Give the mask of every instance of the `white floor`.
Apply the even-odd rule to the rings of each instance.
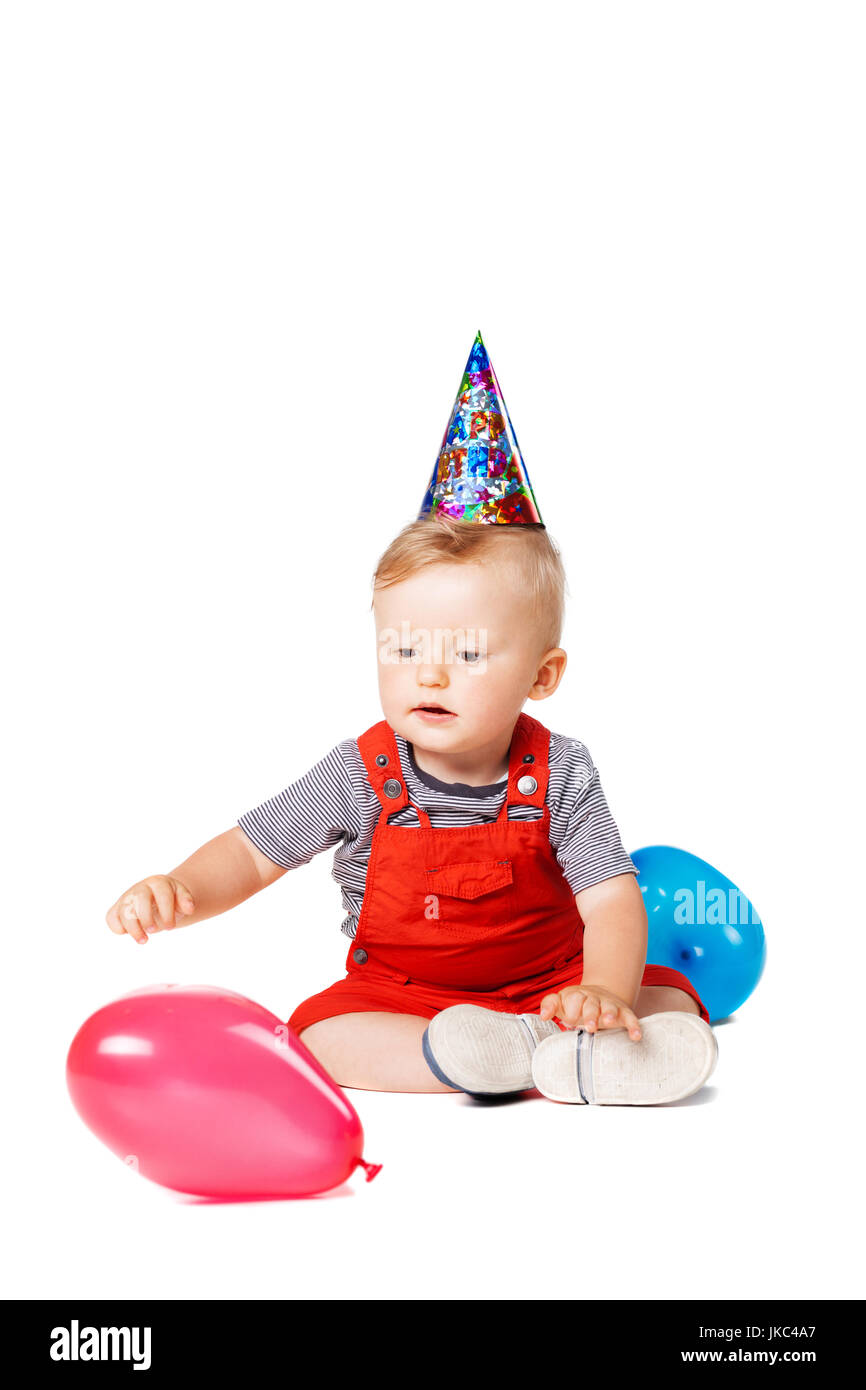
[[[127,1169],[81,1125],[53,1071],[56,1146],[27,1147],[26,1098],[22,1093],[21,1121],[6,1136],[16,1174],[8,1190],[5,1295],[13,1297],[445,1299],[573,1298],[590,1287],[593,1297],[710,1298],[862,1297],[866,1290],[851,1231],[859,1200],[859,1100],[829,1091],[817,1033],[793,1021],[774,1023],[770,987],[759,1010],[754,1000],[717,1030],[721,1059],[706,1088],[691,1099],[668,1107],[588,1108],[553,1104],[536,1094],[491,1109],[461,1096],[347,1092],[365,1124],[367,1159],[385,1165],[370,1184],[359,1171],[345,1187],[313,1200],[218,1205],[172,1194]],[[58,1038],[45,1055],[62,1053]]]

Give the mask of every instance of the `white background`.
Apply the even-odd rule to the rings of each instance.
[[[5,1279],[10,1297],[499,1298],[862,1297],[860,1166],[863,947],[861,714],[864,296],[864,16],[856,3],[485,4],[39,3],[4,5],[0,46],[5,655],[4,960]],[[380,716],[369,581],[378,555],[419,507],[471,342],[482,328],[542,510],[569,572],[568,672],[553,700],[528,711],[589,746],[626,845],[677,844],[713,862],[751,897],[768,930],[768,966],[757,993],[717,1032],[721,1060],[705,1091],[676,1107],[582,1109],[534,1098],[490,1111],[462,1097],[351,1093],[381,1175],[312,1201],[209,1205],[172,1194],[125,1168],[80,1122],[65,1091],[65,1054],[76,1029],[97,1007],[146,982],[213,983],[241,991],[286,1019],[297,1002],[344,973],[340,898],[326,854],[224,917],[138,945],[109,933],[104,912],[135,879],[170,867]]]

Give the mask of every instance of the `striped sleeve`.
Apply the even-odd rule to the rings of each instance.
[[[236,822],[254,845],[269,859],[286,869],[296,868],[309,862],[313,857],[350,836],[357,836],[360,824],[359,810],[344,756],[353,740],[345,740],[333,748],[308,771],[282,791],[241,815]]]
[[[622,845],[618,828],[610,812],[597,770],[585,745],[573,741],[570,760],[572,764],[565,813],[565,824],[556,852],[556,857],[574,894],[618,874],[637,873],[636,867]]]

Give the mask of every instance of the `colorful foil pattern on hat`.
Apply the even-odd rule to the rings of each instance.
[[[419,516],[441,514],[464,521],[491,524],[543,524],[501,390],[479,331],[476,336]]]

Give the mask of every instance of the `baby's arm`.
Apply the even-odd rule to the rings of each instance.
[[[584,924],[583,955],[583,980],[603,986],[633,1006],[637,999],[645,966],[648,941],[647,914],[635,874],[621,874],[598,883],[576,895],[575,900]]]
[[[358,806],[347,762],[357,755],[357,741],[348,738],[329,751],[314,767],[289,786],[245,815],[251,833],[239,823],[201,847],[169,873],[150,876],[125,891],[105,916],[113,932],[129,934],[143,944],[149,933],[198,922],[226,912],[312,857],[349,835],[356,837],[360,829]],[[265,854],[273,844],[273,857]]]
[[[111,931],[128,934],[143,944],[151,933],[201,921],[228,911],[283,875],[287,870],[264,856],[236,824],[206,843],[169,873],[153,875],[138,882],[122,894],[105,916]]]
[[[638,1042],[642,1034],[634,1010],[639,995],[646,959],[648,933],[646,912],[636,876],[637,870],[622,844],[618,829],[610,813],[598,773],[587,747],[575,739],[565,744],[564,762],[567,786],[575,787],[574,801],[566,805],[566,821],[557,849],[557,858],[575,894],[575,903],[584,924],[582,975],[579,986],[571,986],[542,1000],[541,1018],[560,1017],[567,1027],[604,1028],[626,1028],[631,1039]]]
[[[542,1018],[561,1017],[568,1027],[584,1027],[588,1029],[626,1027],[633,1042],[640,1039],[641,1031],[634,1009],[640,989],[646,958],[648,939],[647,917],[642,895],[634,874],[628,873],[608,878],[576,894],[575,901],[584,924],[582,979],[579,986],[569,986],[544,998],[540,1011]]]

